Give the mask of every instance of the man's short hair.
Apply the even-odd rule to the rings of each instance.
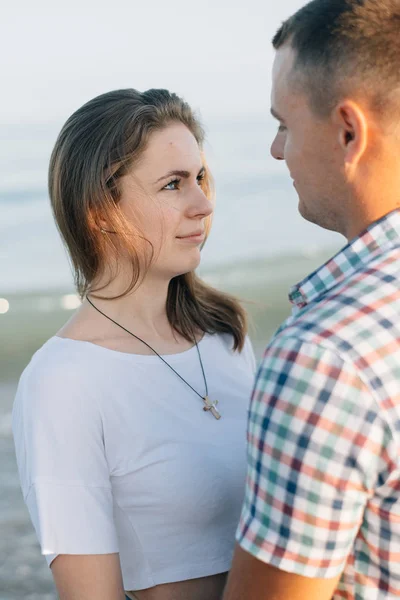
[[[307,90],[312,108],[318,115],[325,117],[329,115],[340,99],[347,95],[362,98],[369,103],[369,108],[379,112],[382,117],[392,115],[394,111],[398,119],[400,112],[400,0],[313,0],[284,22],[273,39],[274,48],[278,49],[289,44],[295,52],[295,62],[293,70],[293,80],[301,85],[302,90]]]

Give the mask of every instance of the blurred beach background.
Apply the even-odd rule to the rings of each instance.
[[[289,315],[288,290],[340,248],[345,240],[303,221],[297,212],[297,198],[284,164],[273,161],[268,150],[277,126],[268,114],[272,55],[270,40],[280,21],[303,4],[295,0],[282,0],[278,7],[261,0],[249,0],[245,3],[223,0],[198,3],[173,0],[167,5],[160,0],[145,5],[121,0],[111,3],[72,0],[64,6],[44,1],[11,3],[4,7],[0,29],[3,83],[0,104],[0,574],[0,600],[54,600],[56,596],[49,570],[40,554],[19,487],[11,429],[11,409],[18,378],[34,352],[68,319],[80,302],[74,292],[69,263],[52,220],[46,188],[47,166],[51,150],[63,122],[77,107],[101,92],[124,87],[166,87],[185,97],[200,114],[207,133],[206,154],[216,182],[217,200],[212,233],[203,252],[200,274],[212,285],[233,292],[245,301],[251,317],[251,335],[258,359],[278,324]]]

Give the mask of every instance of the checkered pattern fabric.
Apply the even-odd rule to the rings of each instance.
[[[370,600],[400,598],[400,211],[395,211],[374,224],[321,268],[291,290],[292,315],[278,331],[267,348],[259,370],[250,408],[248,431],[248,474],[245,500],[237,535],[240,546],[262,561],[286,571],[309,577],[331,578],[342,575],[333,599]]]

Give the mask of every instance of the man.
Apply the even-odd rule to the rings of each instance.
[[[285,160],[299,197],[299,210],[306,220],[343,234],[350,243],[333,259],[291,290],[293,314],[273,338],[262,361],[251,403],[248,436],[249,469],[245,502],[237,534],[238,542],[224,600],[376,600],[400,597],[400,61],[400,0],[314,0],[285,22],[274,38],[276,53],[273,74],[272,113],[281,124],[271,149],[274,159]]]

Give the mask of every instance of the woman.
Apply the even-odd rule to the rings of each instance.
[[[254,374],[254,356],[247,336],[245,312],[234,299],[205,285],[194,273],[209,229],[213,209],[210,176],[202,153],[203,131],[186,102],[164,90],[120,90],[94,98],[71,116],[60,133],[51,158],[49,176],[50,195],[55,218],[73,264],[77,289],[84,302],[66,325],[37,352],[21,377],[13,412],[13,429],[23,495],[62,600],[85,598],[117,600],[127,597],[142,600],[219,600],[230,564],[245,482],[245,436],[247,407]]]

